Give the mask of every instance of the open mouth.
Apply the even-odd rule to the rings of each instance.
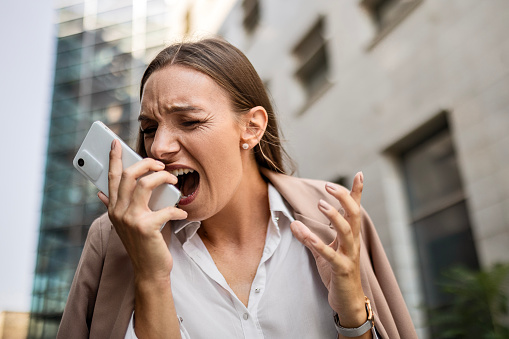
[[[178,181],[175,187],[181,191],[182,197],[181,201],[193,196],[196,192],[199,185],[199,181],[200,177],[197,171],[191,170],[193,169],[180,169],[169,171],[177,177]]]

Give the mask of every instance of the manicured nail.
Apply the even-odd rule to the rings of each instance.
[[[336,191],[337,189],[335,184],[328,182],[326,183],[326,187],[333,191]]]
[[[319,201],[319,206],[323,209],[327,211],[331,209],[332,207],[325,201],[321,199]]]
[[[360,173],[360,181],[362,184],[364,180],[363,173],[362,171],[358,173]]]
[[[296,237],[300,237],[301,235],[300,229],[292,222],[290,225],[290,229],[291,227],[292,232]]]

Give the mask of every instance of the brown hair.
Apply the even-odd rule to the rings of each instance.
[[[270,100],[263,83],[251,63],[241,51],[226,41],[218,38],[209,38],[194,42],[184,42],[171,45],[162,50],[149,64],[142,77],[140,89],[140,101],[143,93],[144,86],[151,74],[164,67],[171,65],[180,65],[192,68],[209,76],[228,93],[234,110],[239,114],[245,114],[252,108],[258,106],[264,107],[268,115],[268,122],[266,130],[258,145],[254,149],[255,158],[258,165],[277,172],[285,173],[284,166],[286,162],[293,172],[293,163],[281,144],[277,119]],[[143,136],[140,129],[137,144],[137,151],[142,157],[147,157]]]

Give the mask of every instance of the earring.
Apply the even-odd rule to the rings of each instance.
[[[243,149],[246,150],[250,147],[249,146],[247,143],[243,143],[242,146]]]

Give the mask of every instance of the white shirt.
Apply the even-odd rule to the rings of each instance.
[[[170,249],[174,263],[171,275],[172,292],[183,338],[215,338],[219,339],[240,338],[252,339],[287,338],[337,338],[337,332],[334,325],[333,312],[328,303],[327,298],[328,293],[319,276],[313,256],[292,234],[290,224],[294,219],[278,191],[270,183],[268,188],[271,216],[269,222],[263,254],[252,284],[247,307],[239,300],[219,271],[197,232],[201,222],[182,221],[173,223],[173,231]],[[136,338],[132,316],[125,338],[132,339]]]

